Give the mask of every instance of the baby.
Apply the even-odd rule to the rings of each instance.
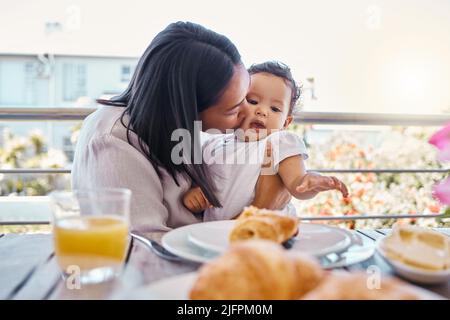
[[[299,199],[309,199],[314,197],[318,192],[330,190],[339,190],[344,197],[348,196],[347,188],[341,181],[334,177],[323,176],[316,173],[307,172],[304,162],[308,157],[307,151],[303,141],[299,136],[292,132],[284,130],[289,126],[293,119],[292,113],[295,105],[300,96],[300,89],[294,81],[289,68],[282,63],[270,61],[250,67],[251,83],[246,99],[247,103],[243,111],[245,117],[239,129],[231,134],[212,135],[203,145],[203,155],[216,184],[218,197],[223,207],[214,208],[209,203],[199,187],[192,187],[183,197],[183,203],[192,213],[199,213],[204,211],[204,221],[232,219],[241,212],[244,207],[250,205],[254,197],[254,191],[260,174],[278,174],[291,195]],[[267,161],[266,150],[269,150],[270,162]]]

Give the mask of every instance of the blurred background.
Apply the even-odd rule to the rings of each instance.
[[[309,169],[329,172],[344,180],[351,190],[351,199],[344,202],[337,193],[328,192],[308,201],[295,201],[299,216],[318,215],[395,214],[429,214],[443,212],[444,208],[432,197],[431,186],[448,174],[448,164],[437,162],[435,149],[426,142],[431,134],[450,119],[450,2],[446,0],[341,0],[215,1],[198,0],[184,1],[107,1],[67,0],[13,1],[0,0],[0,225],[0,231],[28,232],[44,228],[21,224],[49,221],[48,199],[44,196],[53,189],[70,188],[70,170],[75,146],[82,119],[98,107],[94,99],[111,97],[124,90],[131,78],[139,57],[155,35],[170,23],[179,20],[196,22],[227,36],[236,44],[246,65],[276,59],[289,65],[296,79],[303,84],[304,93],[293,130],[302,135],[310,150]],[[353,228],[390,226],[394,219],[367,221],[331,221]],[[411,218],[399,222],[436,226],[446,224],[445,220]]]

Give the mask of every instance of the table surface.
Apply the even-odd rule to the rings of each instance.
[[[195,263],[177,262],[167,261],[155,255],[151,249],[136,239],[131,239],[127,258],[121,276],[112,281],[96,285],[85,285],[80,289],[74,289],[70,290],[61,276],[54,254],[51,234],[0,234],[0,299],[113,299],[120,296],[124,292],[129,292],[135,288],[145,285],[157,280],[197,270],[200,265]],[[377,265],[384,274],[391,274],[392,270],[377,254],[363,262],[340,269],[350,271],[357,270],[365,270],[372,265]],[[365,241],[373,242],[387,234],[391,230],[385,229],[378,230],[357,230],[351,232],[356,232],[363,237]],[[450,299],[450,282],[442,284],[422,287]],[[149,233],[144,236],[159,241],[164,233]],[[441,228],[435,230],[450,236],[450,228]]]

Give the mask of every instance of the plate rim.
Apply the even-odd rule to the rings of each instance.
[[[174,229],[164,234],[161,239],[161,243],[164,248],[170,252],[182,258],[184,258],[194,262],[201,263],[205,263],[211,261],[212,258],[203,257],[199,255],[197,255],[178,249],[170,244],[170,240],[177,236],[179,237],[182,236],[184,237],[186,242],[188,242],[187,233],[182,233],[185,228],[192,226],[192,224]],[[203,250],[200,247],[199,250]]]
[[[390,265],[394,272],[398,272],[399,269],[402,273],[406,272],[411,273],[415,275],[426,277],[434,278],[439,277],[450,277],[450,268],[446,269],[448,270],[433,271],[419,268],[405,264],[400,261],[396,261],[388,257],[387,253],[382,247],[382,242],[385,241],[386,237],[384,237],[377,240],[375,247],[377,253]],[[432,281],[431,279],[428,280]],[[428,282],[431,283],[433,282]]]
[[[206,250],[199,248],[188,242],[186,232],[182,231],[193,225],[191,224],[174,229],[164,234],[161,240],[161,244],[165,249],[174,254],[189,261],[201,264],[206,263],[220,256],[220,253],[209,252],[210,256],[205,256]],[[351,237],[352,242],[344,251],[354,247],[360,246],[371,252],[368,255],[364,254],[359,260],[359,258],[355,261],[351,260],[351,263],[343,262],[336,265],[331,265],[324,267],[327,269],[349,265],[367,260],[369,258],[374,254],[375,250],[374,245],[368,247],[364,244],[360,235],[356,233],[353,233],[349,230],[338,228],[340,231],[345,232]],[[180,236],[182,237],[181,241],[184,248],[179,250],[177,245],[172,246],[174,239],[178,242],[180,241]],[[337,227],[325,225],[328,228],[337,228]],[[188,252],[185,248],[189,247]],[[173,231],[178,230],[177,233]]]
[[[340,247],[334,248],[332,247],[328,248],[324,248],[314,253],[308,253],[316,257],[322,257],[332,253],[340,253],[346,250],[354,244],[354,238],[352,234],[347,230],[342,228],[320,224],[308,223],[301,223],[300,226],[305,225],[324,228],[343,234],[344,234],[345,238],[344,243]],[[216,253],[221,254],[225,252],[227,248],[220,247],[220,248],[214,245],[211,245],[197,239],[191,235],[192,231],[191,232],[187,231],[187,240],[196,246],[203,250],[211,251]],[[215,221],[210,221],[202,223],[197,223],[192,225],[188,225],[192,228],[196,228],[200,225],[210,224],[229,223],[235,222],[232,220],[217,220]]]

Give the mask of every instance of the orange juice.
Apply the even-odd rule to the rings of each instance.
[[[78,266],[83,271],[97,268],[112,267],[119,266],[124,260],[126,254],[128,242],[128,225],[122,218],[115,216],[85,216],[79,217],[64,218],[56,221],[53,232],[54,233],[55,253],[61,268],[65,270],[72,265]]]

